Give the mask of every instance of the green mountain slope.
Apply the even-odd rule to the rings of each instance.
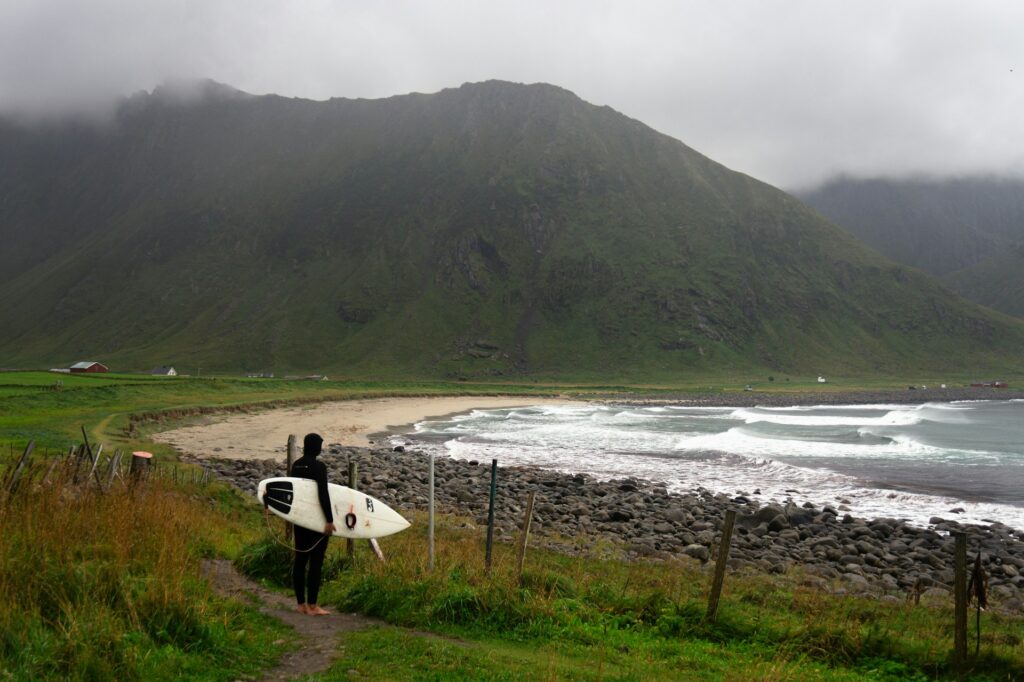
[[[1016,245],[1006,247],[999,253],[971,267],[951,273],[944,278],[950,287],[965,297],[1011,315],[1024,318],[1024,241]]]
[[[896,261],[922,269],[940,278],[954,290],[969,299],[1012,315],[1024,316],[1024,272],[1021,250],[1024,245],[1024,179],[976,177],[939,180],[835,179],[816,189],[798,193],[800,198],[871,246]]]
[[[1023,326],[954,298],[934,281],[876,255],[787,194],[727,169],[674,140],[608,108],[592,106],[556,86],[486,82],[428,95],[320,102],[248,95],[211,83],[200,98],[182,99],[162,90],[125,101],[114,123],[101,129],[67,125],[30,129],[0,124],[0,266],[0,364],[49,364],[88,356],[121,368],[170,363],[226,369],[320,370],[351,375],[400,376],[507,375],[654,378],[738,368],[866,373],[958,363],[1001,368],[1024,339]]]

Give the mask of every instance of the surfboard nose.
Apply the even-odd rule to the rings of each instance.
[[[389,507],[388,510],[389,514],[385,517],[390,527],[388,533],[388,534],[392,534],[403,531],[410,526],[411,522],[395,510]]]

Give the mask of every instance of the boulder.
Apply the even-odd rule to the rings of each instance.
[[[691,544],[683,548],[683,553],[702,562],[708,561],[710,557],[710,553],[707,547],[699,544]]]

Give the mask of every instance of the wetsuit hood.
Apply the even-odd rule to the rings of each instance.
[[[303,448],[303,456],[315,457],[321,453],[322,449],[323,438],[319,434],[313,433],[309,433],[304,437]]]

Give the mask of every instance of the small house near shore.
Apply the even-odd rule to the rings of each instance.
[[[107,373],[110,369],[101,363],[92,361],[82,361],[70,366],[70,373]]]
[[[152,369],[150,373],[151,375],[166,376],[177,376],[177,372],[173,367],[169,366],[162,366]]]

